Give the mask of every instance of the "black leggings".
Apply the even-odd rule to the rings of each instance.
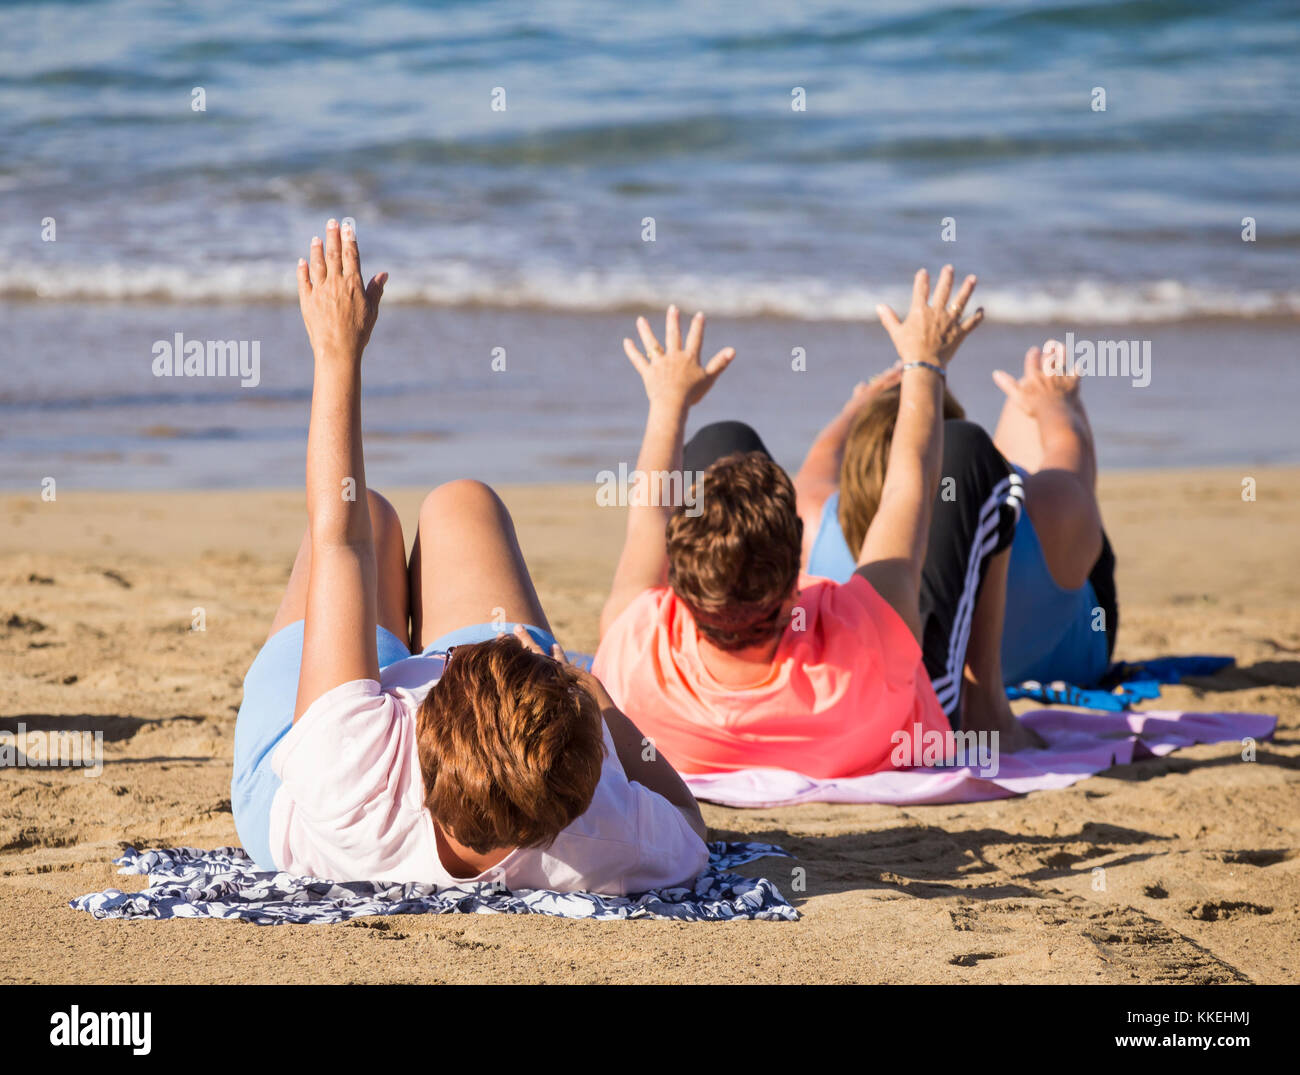
[[[927,555],[922,574],[919,604],[923,629],[922,647],[925,666],[944,710],[955,728],[960,718],[960,701],[965,657],[976,605],[991,558],[1010,547],[1023,497],[1021,481],[980,426],[962,419],[946,420],[940,487],[933,508]],[[734,452],[759,451],[770,455],[755,431],[743,422],[720,422],[702,428],[684,445],[683,468],[688,472],[704,471],[716,460]]]

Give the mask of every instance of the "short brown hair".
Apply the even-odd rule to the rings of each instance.
[[[457,647],[449,657],[442,678],[431,688],[416,716],[418,755],[425,788],[425,804],[436,821],[460,843],[481,854],[503,847],[544,847],[588,809],[599,781],[605,751],[600,707],[572,668],[529,650],[509,634],[490,641]]]
[[[797,582],[803,534],[793,484],[784,470],[762,451],[727,455],[714,463],[702,474],[695,501],[701,512],[693,517],[679,506],[668,525],[669,584],[691,613],[701,634],[720,649],[736,650],[772,639],[785,627],[779,614]]]
[[[898,413],[901,388],[895,386],[883,391],[856,416],[846,439],[840,477],[840,495],[837,515],[843,535],[855,559],[859,556],[868,529],[878,509]],[[944,387],[943,416],[944,420],[965,418],[964,408]]]

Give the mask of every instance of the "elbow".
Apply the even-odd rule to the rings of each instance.
[[[708,828],[703,819],[697,802],[692,798],[689,806],[682,806],[678,807],[690,827],[704,843],[708,844]]]

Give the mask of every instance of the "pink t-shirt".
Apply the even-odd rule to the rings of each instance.
[[[517,848],[497,865],[472,878],[455,878],[441,863],[417,755],[416,714],[422,699],[441,675],[444,661],[439,657],[413,657],[383,668],[380,679],[345,682],[316,699],[272,753],[271,765],[283,782],[273,800],[270,819],[270,846],[277,867],[291,873],[344,881],[355,880],[454,884],[499,883],[513,891],[543,889],[623,895],[689,882],[704,871],[708,848],[674,805],[642,785],[626,778],[607,728],[604,732],[606,755],[592,805],[547,848]]]
[[[923,665],[921,648],[899,616],[861,575],[843,584],[803,577],[791,623],[781,637],[772,663],[757,682],[740,688],[720,684],[701,660],[697,627],[688,609],[670,588],[654,588],[641,593],[612,624],[599,646],[593,670],[615,702],[680,772],[696,774],[751,768],[783,768],[817,778],[850,777],[892,768],[893,734],[901,730],[910,734],[951,730]]]

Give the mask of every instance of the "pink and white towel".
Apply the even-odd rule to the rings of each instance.
[[[850,778],[816,779],[783,769],[751,769],[683,777],[697,798],[733,807],[775,807],[807,802],[864,803],[911,805],[982,801],[1009,797],[1034,791],[1066,787],[1110,767],[1162,755],[1193,744],[1267,739],[1273,734],[1277,718],[1263,714],[1160,711],[1097,713],[1038,709],[1019,718],[1049,743],[1046,749],[1025,751],[999,758],[995,775],[974,765],[903,769]]]

